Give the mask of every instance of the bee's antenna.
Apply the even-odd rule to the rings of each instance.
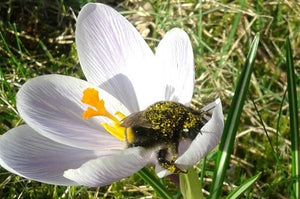
[[[208,112],[216,107],[217,106],[214,106],[206,110],[202,110],[205,112]]]
[[[199,133],[202,135],[204,134],[202,133],[214,133],[211,131],[203,131],[201,129]]]

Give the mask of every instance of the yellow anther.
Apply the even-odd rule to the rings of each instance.
[[[114,114],[117,116],[122,120],[123,119],[127,117],[122,113],[118,111]]]
[[[113,126],[110,125],[106,123],[102,123],[102,125],[105,129],[107,131],[112,135],[120,140],[124,141],[125,139],[125,128],[118,125],[119,124],[114,123]]]

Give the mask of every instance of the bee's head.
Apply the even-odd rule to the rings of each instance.
[[[189,138],[193,140],[201,131],[202,127],[207,123],[210,117],[208,112],[204,111],[197,111],[190,108],[189,108],[187,112],[187,116],[186,117],[183,125],[183,129],[182,136],[186,138]]]

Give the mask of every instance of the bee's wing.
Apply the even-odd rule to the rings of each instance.
[[[152,127],[150,122],[144,117],[143,117],[142,113],[144,113],[141,111],[139,112],[133,113],[125,118],[121,121],[121,126],[123,127],[130,128],[128,127],[139,126],[149,128],[151,128]]]

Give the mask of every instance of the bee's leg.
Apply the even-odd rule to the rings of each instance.
[[[171,157],[171,161],[174,165],[176,159],[178,158],[178,149],[177,151],[178,147],[178,144],[174,143],[170,145],[169,144],[168,151],[170,151],[172,156]]]
[[[164,148],[159,150],[157,155],[158,159],[159,162],[162,167],[168,170],[173,173],[177,173],[186,172],[184,171],[183,171],[177,167],[176,167],[174,163],[178,156],[177,150],[171,146],[168,148]],[[171,150],[171,155],[172,153],[171,160],[167,160],[167,155],[168,157],[169,150]],[[174,151],[175,149],[175,153]]]
[[[171,155],[171,160],[172,166],[173,164],[176,169],[175,172],[172,172],[177,174],[180,173],[187,173],[187,171],[185,170],[183,170],[175,166],[175,161],[177,160],[178,156],[178,149],[179,145],[178,142],[176,142],[169,146],[169,151],[171,151],[172,157]]]
[[[176,167],[172,161],[167,160],[168,153],[168,149],[166,148],[162,149],[160,149],[157,154],[158,161],[162,167],[172,172],[172,173],[176,172],[177,168]]]

